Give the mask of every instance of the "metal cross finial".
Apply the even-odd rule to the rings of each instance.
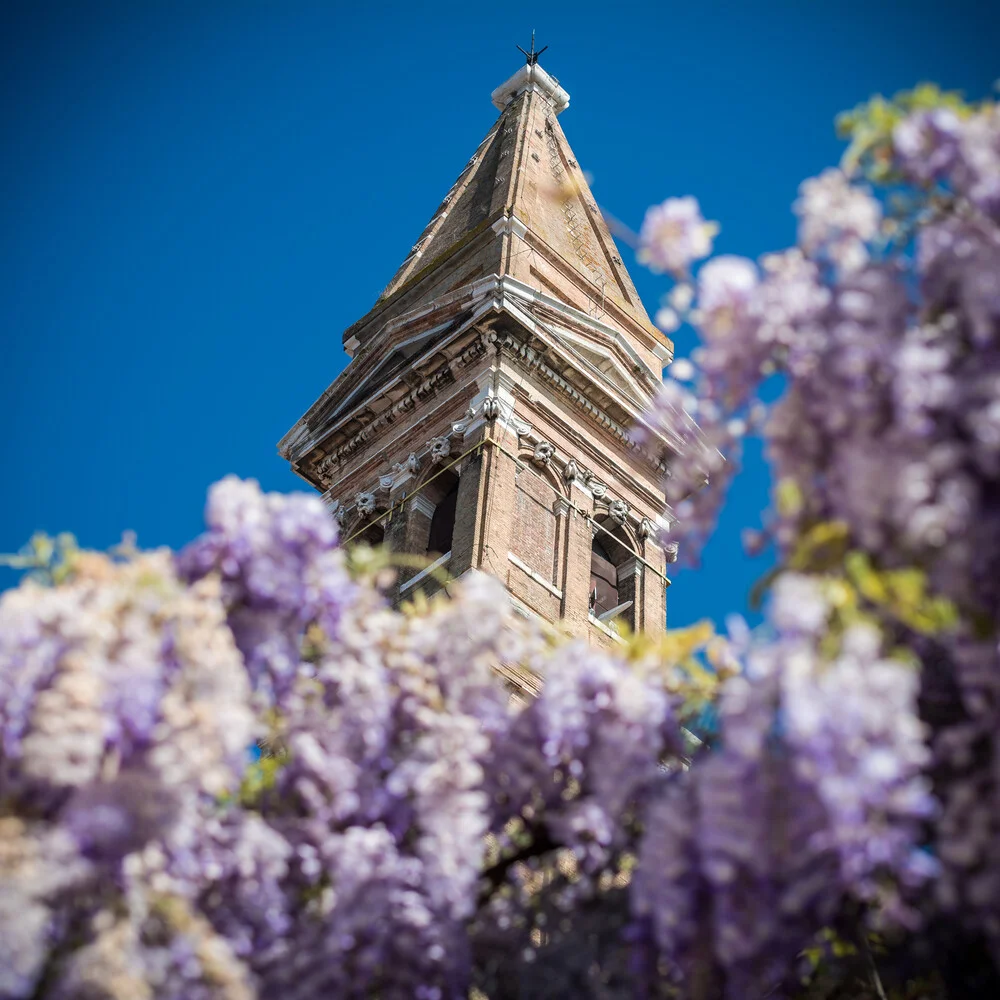
[[[537,64],[539,56],[549,47],[545,46],[537,52],[535,50],[535,30],[533,29],[532,33],[531,48],[530,52],[526,51],[518,45],[517,48],[525,55],[526,59],[527,65],[533,65]]]

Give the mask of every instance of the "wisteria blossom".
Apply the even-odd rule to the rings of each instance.
[[[712,415],[700,442],[725,454],[731,475],[739,461],[739,438],[723,431],[764,407],[758,393],[772,375],[781,377],[779,399],[751,424],[763,427],[776,487],[764,529],[782,560],[772,589],[771,638],[747,656],[747,671],[779,676],[778,732],[827,815],[818,842],[835,850],[848,892],[881,916],[927,932],[949,927],[933,946],[951,977],[973,976],[971,942],[984,939],[995,963],[1000,956],[1000,859],[995,849],[1000,823],[997,775],[1000,678],[996,625],[1000,612],[1000,523],[996,501],[1000,484],[1000,372],[996,347],[1000,333],[998,202],[1000,123],[995,105],[918,107],[905,98],[895,119],[880,104],[851,118],[865,143],[849,174],[834,169],[802,184],[798,201],[799,247],[758,262],[709,261],[697,275],[698,298],[690,315],[702,338],[688,412]],[[692,556],[710,534],[717,505],[708,488],[677,507],[671,533]],[[887,214],[865,182],[865,163],[874,178],[915,185]],[[675,408],[661,403],[655,411],[665,435],[692,432]],[[673,478],[691,481],[705,466],[695,447]],[[981,970],[967,982],[996,982]]]
[[[1000,428],[1000,117],[989,103],[976,107],[909,108],[869,124],[861,169],[823,172],[799,190],[799,246],[752,261],[727,254],[689,271],[711,248],[712,230],[693,198],[670,199],[646,215],[640,255],[677,281],[666,308],[700,332],[700,347],[676,364],[633,435],[636,445],[665,460],[666,536],[692,562],[712,531],[747,434],[763,434],[774,478],[773,502],[755,539],[774,543],[779,562],[765,582],[765,623],[753,631],[739,618],[711,642],[698,628],[625,640],[609,653],[515,617],[499,581],[473,572],[405,612],[389,606],[382,577],[349,559],[319,498],[272,495],[230,476],[210,490],[205,533],[180,552],[73,553],[52,586],[29,580],[0,596],[0,999],[215,1000],[544,996],[718,998],[995,996],[1000,986]],[[906,210],[885,209],[866,185],[869,173],[914,188]],[[501,678],[515,668],[538,681],[538,697],[512,700]]]
[[[879,203],[865,190],[851,183],[841,171],[829,168],[819,176],[803,182],[794,208],[799,218],[798,244],[808,254],[818,256],[825,255],[842,270],[849,271],[861,267],[868,259],[867,245],[878,234],[881,211]]]
[[[703,219],[697,200],[692,197],[668,198],[662,205],[651,207],[647,212],[640,231],[638,257],[654,271],[682,275],[691,263],[707,256],[710,252],[716,227]]]

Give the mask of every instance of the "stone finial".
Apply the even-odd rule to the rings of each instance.
[[[566,462],[562,473],[564,481],[569,484],[581,478],[581,469],[577,462],[571,458]]]
[[[439,463],[450,457],[451,449],[451,442],[448,436],[439,436],[431,439],[428,443],[429,451],[432,462]]]
[[[521,66],[515,74],[493,91],[491,98],[495,107],[502,111],[516,96],[525,91],[530,90],[542,93],[551,100],[553,109],[557,115],[567,108],[571,99],[569,93],[536,62]]]
[[[488,396],[483,401],[482,407],[483,409],[483,415],[486,420],[495,420],[500,414],[501,409],[499,399],[494,396]]]
[[[665,544],[664,549],[667,564],[677,562],[678,556],[678,542],[674,541]]]
[[[655,538],[657,534],[657,528],[653,521],[647,517],[642,518],[637,531],[638,537],[643,541],[649,538]]]
[[[376,498],[373,493],[362,491],[355,495],[355,502],[357,511],[360,516],[365,517],[369,516],[375,511],[376,503]]]
[[[616,523],[623,526],[629,515],[630,510],[629,506],[624,500],[618,499],[613,499],[609,505],[609,517]]]
[[[542,440],[535,445],[532,457],[532,461],[537,465],[546,466],[550,463],[555,453],[555,446],[549,442]]]

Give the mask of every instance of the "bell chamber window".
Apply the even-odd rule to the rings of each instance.
[[[597,618],[617,607],[620,603],[617,579],[617,570],[602,542],[595,536],[592,542],[590,588],[590,613]]]
[[[437,501],[431,521],[427,549],[428,554],[443,555],[451,551],[456,517],[459,481],[455,476],[454,481],[441,498]]]

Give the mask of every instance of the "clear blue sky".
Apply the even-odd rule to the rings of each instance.
[[[980,1],[838,2],[463,3],[135,2],[56,3],[3,4],[0,26],[0,551],[15,551],[36,529],[73,531],[86,546],[109,547],[130,527],[144,546],[183,544],[200,530],[206,487],[227,472],[256,478],[268,489],[291,491],[299,483],[276,453],[275,442],[345,365],[340,332],[369,309],[495,117],[489,93],[518,67],[533,26],[549,49],[542,62],[573,95],[561,122],[602,206],[636,226],[647,205],[671,195],[697,194],[707,216],[723,223],[717,249],[754,256],[789,244],[795,229],[789,208],[799,181],[838,160],[833,115],[876,92],[892,93],[926,78],[981,98],[1000,74],[1000,5]],[[767,498],[766,472],[752,460],[700,570],[678,572],[670,597],[672,625],[742,609],[749,586],[767,566],[741,555],[739,528],[756,522]],[[652,313],[665,286],[633,266],[639,289]],[[680,334],[678,356],[692,345]]]

